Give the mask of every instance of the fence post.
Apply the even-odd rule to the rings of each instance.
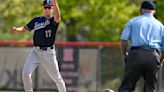
[[[97,86],[98,86],[97,89],[98,92],[101,92],[102,88],[101,87],[101,69],[102,55],[102,51],[103,47],[99,46],[98,49],[99,53],[98,54],[99,57],[98,58],[97,64],[98,72],[98,82],[99,82]]]

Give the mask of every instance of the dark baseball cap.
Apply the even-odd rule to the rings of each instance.
[[[47,5],[48,6],[53,6],[53,4],[52,0],[44,0],[43,2],[43,6]]]
[[[155,10],[156,7],[154,2],[152,1],[143,1],[141,5],[141,9],[144,9]]]

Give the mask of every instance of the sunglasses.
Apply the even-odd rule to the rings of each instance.
[[[46,7],[43,8],[45,9],[51,9],[51,7],[50,6],[46,6]]]

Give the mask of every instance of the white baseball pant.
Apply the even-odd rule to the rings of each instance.
[[[50,77],[56,84],[59,91],[60,92],[66,92],[65,82],[64,82],[62,77],[59,71],[58,62],[57,62],[55,50],[53,49],[44,50],[38,49],[35,47],[33,47],[32,51],[29,55],[24,65],[23,71],[22,74],[22,78],[24,86],[25,92],[33,92],[32,83],[32,81],[31,76],[35,68],[40,64],[42,65]]]

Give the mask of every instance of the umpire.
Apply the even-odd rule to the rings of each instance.
[[[136,84],[140,77],[143,77],[144,81],[144,88],[143,92],[157,92],[157,84],[158,72],[161,64],[162,64],[164,53],[164,29],[162,24],[156,19],[155,19],[153,15],[155,14],[155,5],[153,2],[149,1],[143,1],[141,5],[141,15],[130,20],[127,24],[122,33],[121,38],[121,49],[123,57],[123,58],[125,61],[125,71],[123,79],[121,84],[118,90],[118,92],[133,92],[135,89]],[[130,41],[130,46],[128,46],[128,41]],[[161,56],[160,54],[161,52]]]

